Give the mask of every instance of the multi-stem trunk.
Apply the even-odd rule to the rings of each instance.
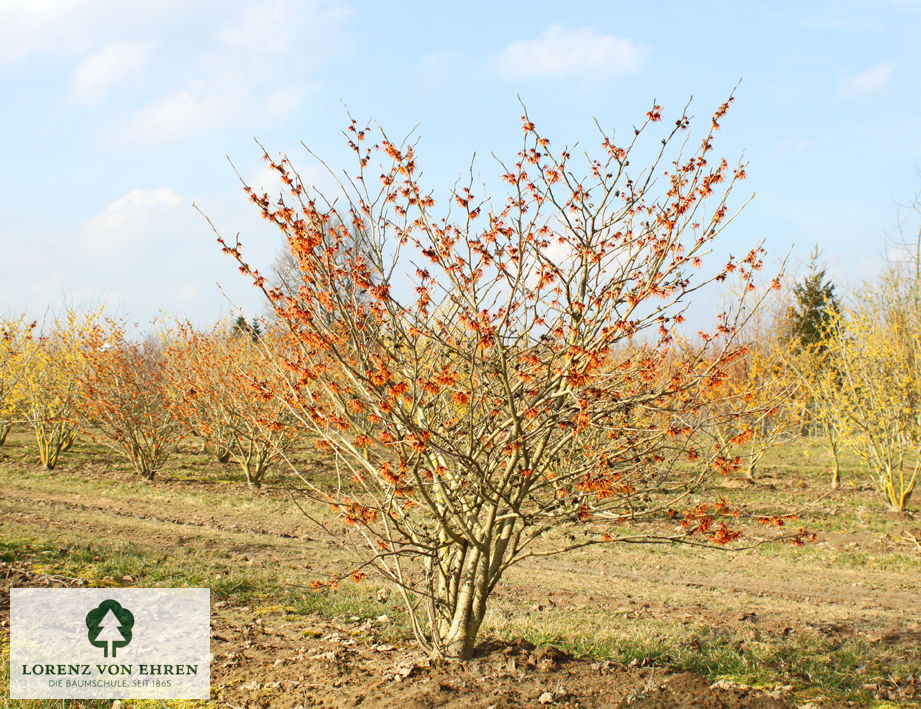
[[[887,466],[880,477],[879,486],[887,502],[890,511],[901,513],[905,511],[908,502],[912,495],[918,476],[918,465],[914,469],[909,476],[905,470],[903,461],[899,460],[897,466]]]
[[[472,548],[466,553],[455,578],[451,579],[453,590],[451,601],[439,621],[440,627],[438,632],[441,637],[445,653],[450,656],[468,658],[472,656],[477,636],[484,617],[488,592],[487,587],[488,581],[485,577],[482,551]]]
[[[146,481],[154,481],[156,470],[153,466],[146,462],[139,462],[135,467],[136,472]]]
[[[442,548],[436,561],[439,569],[433,617],[429,617],[436,651],[451,657],[468,658],[472,656],[485,615],[489,598],[503,572],[507,553],[516,530],[515,520],[509,519],[501,522],[488,522],[481,538],[476,545],[468,543],[449,543]]]
[[[59,422],[54,422],[50,424],[40,423],[35,426],[35,431],[40,461],[49,471],[54,469],[63,450],[70,430],[66,425]]]
[[[261,489],[261,482],[265,467],[254,461],[246,461],[242,463],[243,470],[247,484],[250,489]]]
[[[124,449],[131,465],[137,474],[147,481],[152,481],[159,466],[156,454],[137,444],[131,444]]]
[[[272,452],[269,444],[256,442],[251,439],[245,445],[239,439],[236,444],[241,452],[239,461],[249,488],[254,489],[260,489],[262,480],[272,457]]]

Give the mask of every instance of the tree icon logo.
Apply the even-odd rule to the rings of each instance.
[[[104,649],[104,657],[116,657],[116,649],[128,645],[132,638],[132,630],[134,622],[134,616],[130,611],[122,607],[117,601],[109,599],[104,601],[97,607],[89,612],[86,617],[86,624],[88,628],[88,640],[94,647],[100,647]]]

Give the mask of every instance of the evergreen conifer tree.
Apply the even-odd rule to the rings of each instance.
[[[794,303],[789,312],[789,330],[791,338],[797,341],[801,348],[815,346],[824,349],[822,343],[828,333],[828,329],[839,308],[834,284],[827,276],[827,267],[819,262],[821,253],[817,245],[810,256],[808,271],[799,283],[795,284],[793,289]]]

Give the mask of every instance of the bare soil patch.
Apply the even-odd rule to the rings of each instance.
[[[626,666],[574,657],[552,646],[537,647],[527,642],[486,644],[476,658],[467,662],[433,660],[405,645],[382,644],[374,638],[374,622],[344,625],[318,615],[291,617],[273,613],[254,617],[250,607],[217,602],[212,607],[212,696],[217,703],[238,707],[403,707],[407,709],[445,707],[450,709],[536,707],[689,707],[737,709],[782,709],[794,706],[784,699],[784,689],[768,692],[711,683],[691,673],[673,673],[650,667]],[[26,567],[4,563],[0,568],[0,626],[8,643],[9,588],[86,586],[85,580],[32,572]]]

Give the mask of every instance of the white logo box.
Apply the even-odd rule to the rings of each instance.
[[[10,699],[95,699],[136,698],[169,699],[174,698],[209,699],[210,690],[210,589],[65,588],[60,589],[11,588],[10,593]]]

